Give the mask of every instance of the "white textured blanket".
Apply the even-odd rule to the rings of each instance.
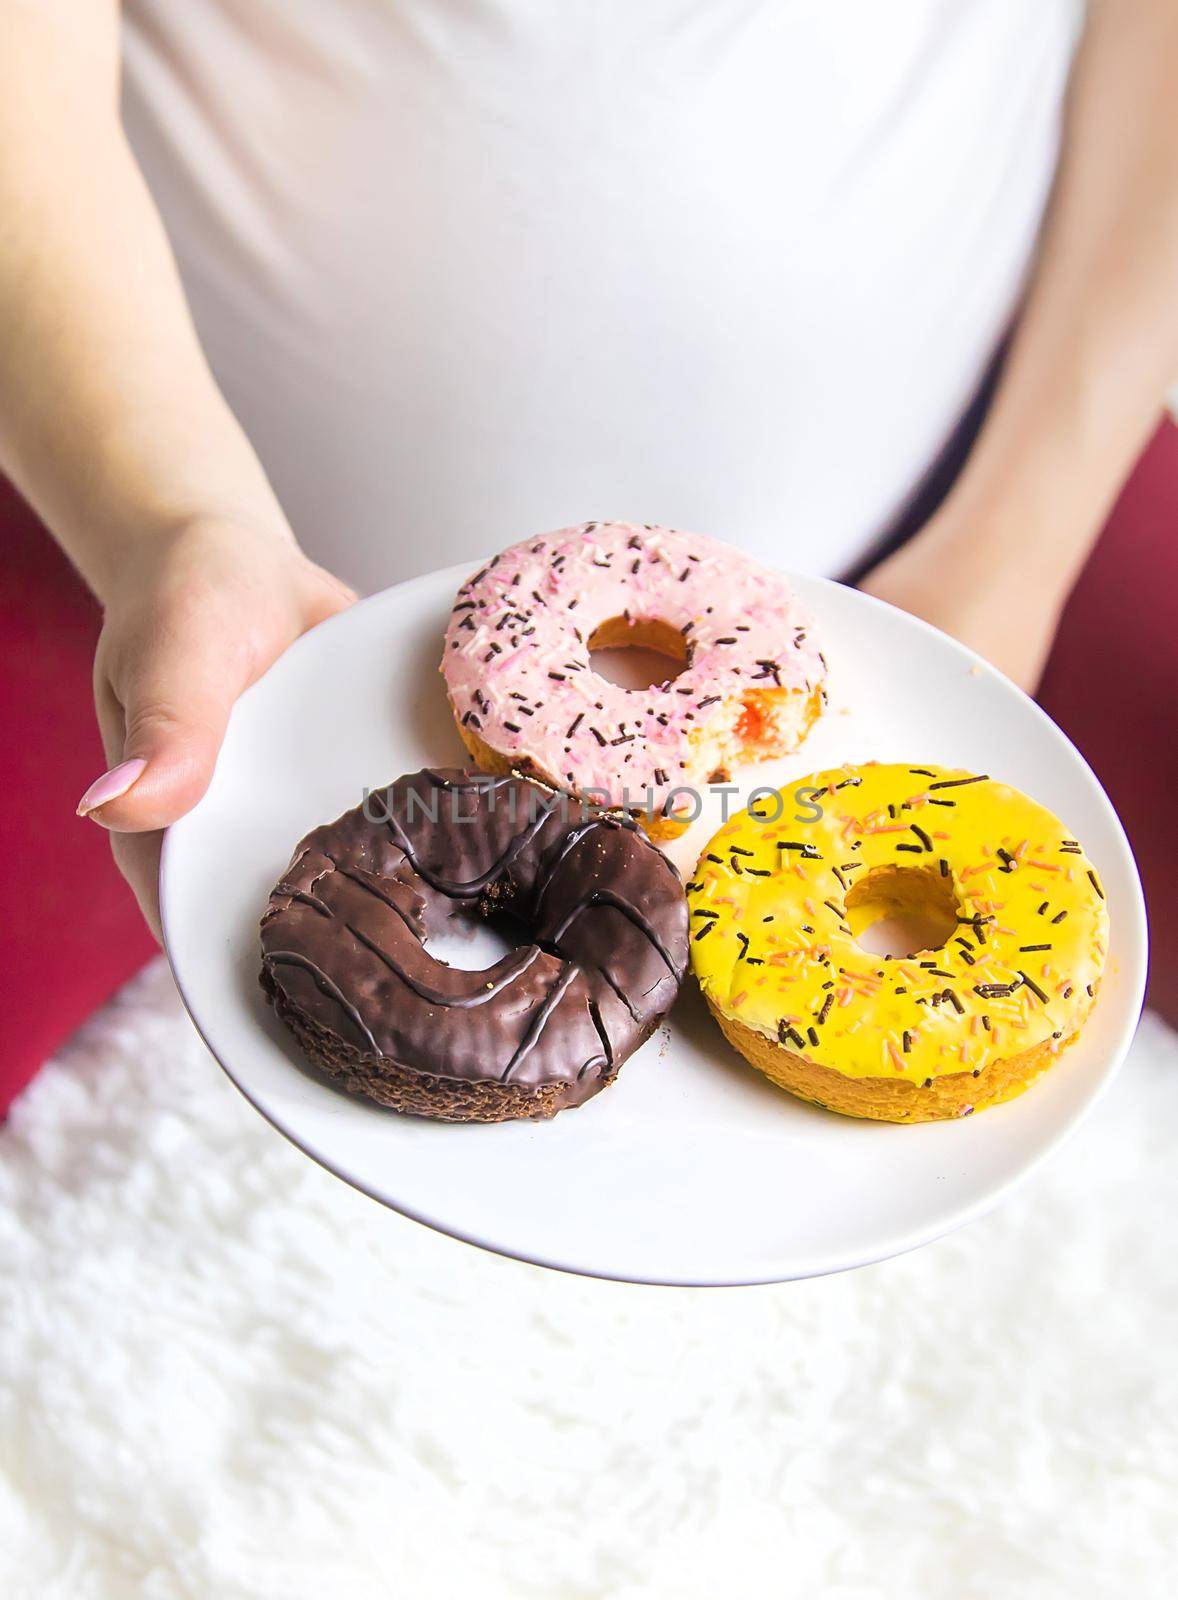
[[[167,974],[158,963],[89,1026],[25,1095],[0,1136],[0,1586],[6,1600],[500,1600],[697,1600],[764,1595],[812,1600],[1148,1600],[1174,1592],[1178,1469],[1178,1041],[1148,1017],[1120,1080],[1069,1148],[997,1214],[916,1255],[834,1279],[749,1291],[664,1291],[580,1281],[486,1256],[393,1216],[323,1173],[274,1134],[225,1081],[183,1019]]]

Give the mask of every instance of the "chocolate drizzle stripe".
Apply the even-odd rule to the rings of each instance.
[[[526,971],[543,952],[537,944],[524,947],[507,959],[515,963],[493,980],[486,980],[486,973],[494,968],[468,973],[482,985],[475,993],[451,995],[435,989],[412,977],[374,940],[353,924],[344,922],[343,926],[368,949],[412,992],[429,1003],[449,1008],[470,1009],[484,1005]],[[443,967],[440,969],[453,972],[461,969]]]
[[[298,968],[308,972],[324,995],[335,1002],[367,1041],[372,1052],[377,1055],[382,1054],[371,1031],[356,1008],[342,993],[332,980],[314,961],[298,952],[289,950],[265,951],[264,962],[268,967],[287,966]]]
[[[366,875],[349,869],[333,862],[334,870],[380,901],[396,913],[417,938],[421,938],[421,931],[414,923],[410,914]]]
[[[612,1067],[614,1058],[612,1046],[602,1020],[599,1007],[595,999],[590,998],[588,1002],[588,1013],[595,1029],[601,1041],[604,1053],[604,1059],[606,1067]]]
[[[604,1068],[608,1069],[610,1062],[603,1056],[596,1056],[586,1060],[577,1073],[577,1083],[581,1082],[589,1072]]]
[[[585,911],[601,905],[612,907],[626,917],[647,938],[677,982],[683,977],[683,969],[678,966],[646,919],[631,903],[607,889],[597,888],[591,890],[572,906],[559,926],[548,938],[555,945],[564,937],[572,923]]]
[[[584,822],[570,831],[562,843],[554,859],[546,869],[533,910],[532,917],[537,919],[558,868],[584,838],[597,830],[599,823],[595,818]]]
[[[276,887],[276,892],[288,895],[292,901],[307,905],[323,916],[331,917],[333,913],[330,907],[323,901],[312,893],[286,883],[279,883]]]
[[[440,893],[455,898],[473,897],[494,879],[524,850],[553,814],[548,808],[541,808],[540,813],[527,828],[512,839],[500,856],[480,875],[468,881],[450,880],[440,876],[424,866],[414,854],[410,841],[396,818],[386,810],[385,823],[393,834],[411,866],[423,880]]]
[[[632,1021],[640,1026],[642,1021],[638,1011],[627,993],[604,967],[597,967],[596,971],[626,1009]]]
[[[559,1004],[565,993],[580,972],[579,966],[574,962],[569,962],[559,974],[538,1010],[500,1078],[501,1082],[508,1083],[513,1072],[538,1043],[550,1016]]]

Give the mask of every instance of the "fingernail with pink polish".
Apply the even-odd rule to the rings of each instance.
[[[140,777],[147,765],[146,759],[134,758],[120,763],[102,775],[86,790],[77,806],[77,816],[85,817],[100,807],[124,795]]]

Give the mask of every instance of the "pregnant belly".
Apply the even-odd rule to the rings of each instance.
[[[871,57],[849,63],[840,29],[786,6],[736,26],[746,7],[716,7],[732,23],[718,54],[698,32],[660,33],[642,7],[572,7],[582,32],[463,34],[470,7],[340,5],[332,38],[294,41],[317,54],[317,79],[300,70],[290,36],[280,52],[244,0],[207,0],[189,10],[136,0],[127,41],[127,123],[174,240],[207,352],[309,552],[366,589],[495,549],[525,534],[589,518],[660,522],[713,533],[786,567],[834,574],[853,564],[895,513],[965,407],[1011,315],[1050,182],[1067,56],[1062,1],[998,25],[1006,6],[929,7],[922,28],[882,27],[876,6],[855,7]],[[441,32],[410,37],[394,20],[406,11]],[[982,21],[1007,49],[979,50]],[[935,56],[914,79],[931,37]]]

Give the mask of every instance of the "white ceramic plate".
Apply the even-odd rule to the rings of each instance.
[[[1106,889],[1112,925],[1110,965],[1084,1036],[1024,1097],[959,1122],[901,1126],[850,1120],[806,1105],[777,1090],[730,1051],[689,979],[670,1021],[627,1064],[610,1090],[548,1122],[456,1127],[398,1115],[333,1089],[308,1066],[261,996],[257,921],[299,837],[406,771],[464,761],[437,670],[443,627],[465,567],[427,576],[372,597],[303,637],[236,707],[212,786],[197,808],[168,832],[162,866],[163,918],[169,955],[184,1001],[211,1051],[243,1093],[279,1131],[331,1171],[392,1208],[464,1240],[535,1263],[616,1279],[690,1285],[744,1284],[827,1273],[878,1260],[927,1242],[987,1210],[1061,1143],[1108,1084],[1128,1048],[1142,1004],[1146,955],[1144,908],[1135,865],[1116,814],[1089,768],[1051,720],[1004,678],[939,632],[857,592],[820,580],[796,580],[819,623],[831,668],[829,709],[797,755],[735,776],[745,790],[848,761],[878,759],[965,766],[1009,780],[1055,810],[1090,852]],[[719,819],[717,803],[669,852],[688,870]]]

